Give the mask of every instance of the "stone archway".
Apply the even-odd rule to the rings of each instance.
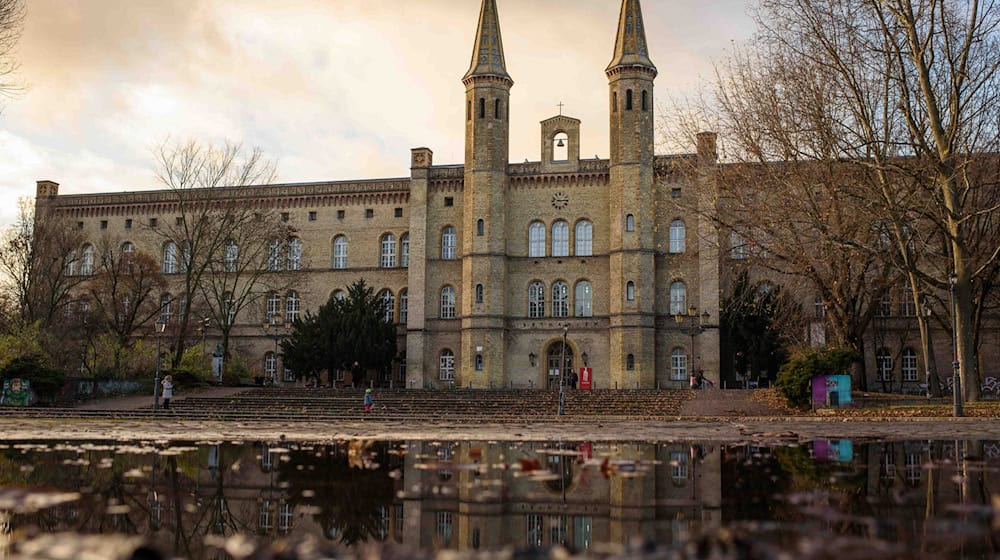
[[[561,339],[549,345],[545,355],[545,371],[546,377],[544,386],[553,389],[558,388],[560,375],[560,362],[563,358],[563,343]],[[568,380],[569,374],[573,371],[574,355],[574,349],[568,341],[565,346],[565,367],[561,368],[564,376],[564,381]]]

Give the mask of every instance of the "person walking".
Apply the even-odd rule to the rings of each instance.
[[[371,387],[365,390],[364,401],[364,409],[366,413],[369,413],[373,410],[374,400]]]
[[[170,410],[170,401],[173,395],[173,390],[172,377],[168,373],[161,382],[162,386],[163,406],[163,410]]]

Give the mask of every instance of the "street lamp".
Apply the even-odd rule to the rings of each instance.
[[[287,323],[278,323],[279,314],[275,313],[268,314],[268,321],[264,322],[263,327],[265,333],[271,333],[266,335],[274,339],[274,369],[272,377],[272,384],[277,384],[278,358],[278,346],[280,339],[284,337],[284,333],[278,330],[281,326],[286,333],[290,325]]]
[[[690,306],[686,315],[679,313],[674,316],[675,321],[678,325],[682,325],[682,332],[690,336],[690,365],[693,369],[695,365],[695,337],[706,330],[708,321],[710,320],[710,313],[706,310],[699,317],[697,307]]]
[[[956,296],[957,284],[957,274],[953,271],[949,276],[950,297],[951,303],[953,336],[953,413],[955,417],[963,417],[962,391],[960,375],[960,362],[958,344],[958,334],[957,329],[958,325]]]
[[[565,360],[568,329],[568,325],[563,325],[563,337],[562,354],[559,371],[559,394],[558,415],[561,416],[565,415],[565,403],[564,382],[565,380],[564,371],[566,364]]]
[[[161,335],[165,330],[166,322],[160,319],[155,322],[155,335],[157,343],[156,356],[156,362],[154,384],[154,411],[159,410],[159,394],[160,384],[161,362]]]
[[[210,318],[206,317],[203,317],[198,320],[197,325],[197,330],[201,337],[202,349],[203,355],[206,351],[205,347],[206,341],[206,336],[210,323]]]

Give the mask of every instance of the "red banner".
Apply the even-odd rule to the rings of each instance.
[[[593,387],[592,368],[588,367],[581,367],[579,373],[579,389],[587,390],[591,390]]]

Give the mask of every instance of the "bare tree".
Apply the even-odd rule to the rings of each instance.
[[[0,96],[9,97],[15,94],[20,89],[18,85],[10,80],[11,75],[17,71],[19,64],[14,57],[14,49],[21,35],[25,16],[25,7],[22,0],[0,0]]]
[[[176,261],[176,270],[164,271],[176,273],[180,278],[179,284],[181,304],[172,346],[174,367],[179,364],[187,345],[186,339],[192,315],[192,304],[205,286],[212,266],[224,253],[228,242],[234,238],[234,227],[244,227],[260,216],[245,200],[240,200],[241,188],[272,182],[275,176],[275,162],[264,159],[260,149],[245,150],[242,145],[229,143],[215,147],[192,141],[180,144],[171,144],[165,141],[154,150],[158,180],[172,193],[177,209],[176,220],[152,227],[170,246]]]

